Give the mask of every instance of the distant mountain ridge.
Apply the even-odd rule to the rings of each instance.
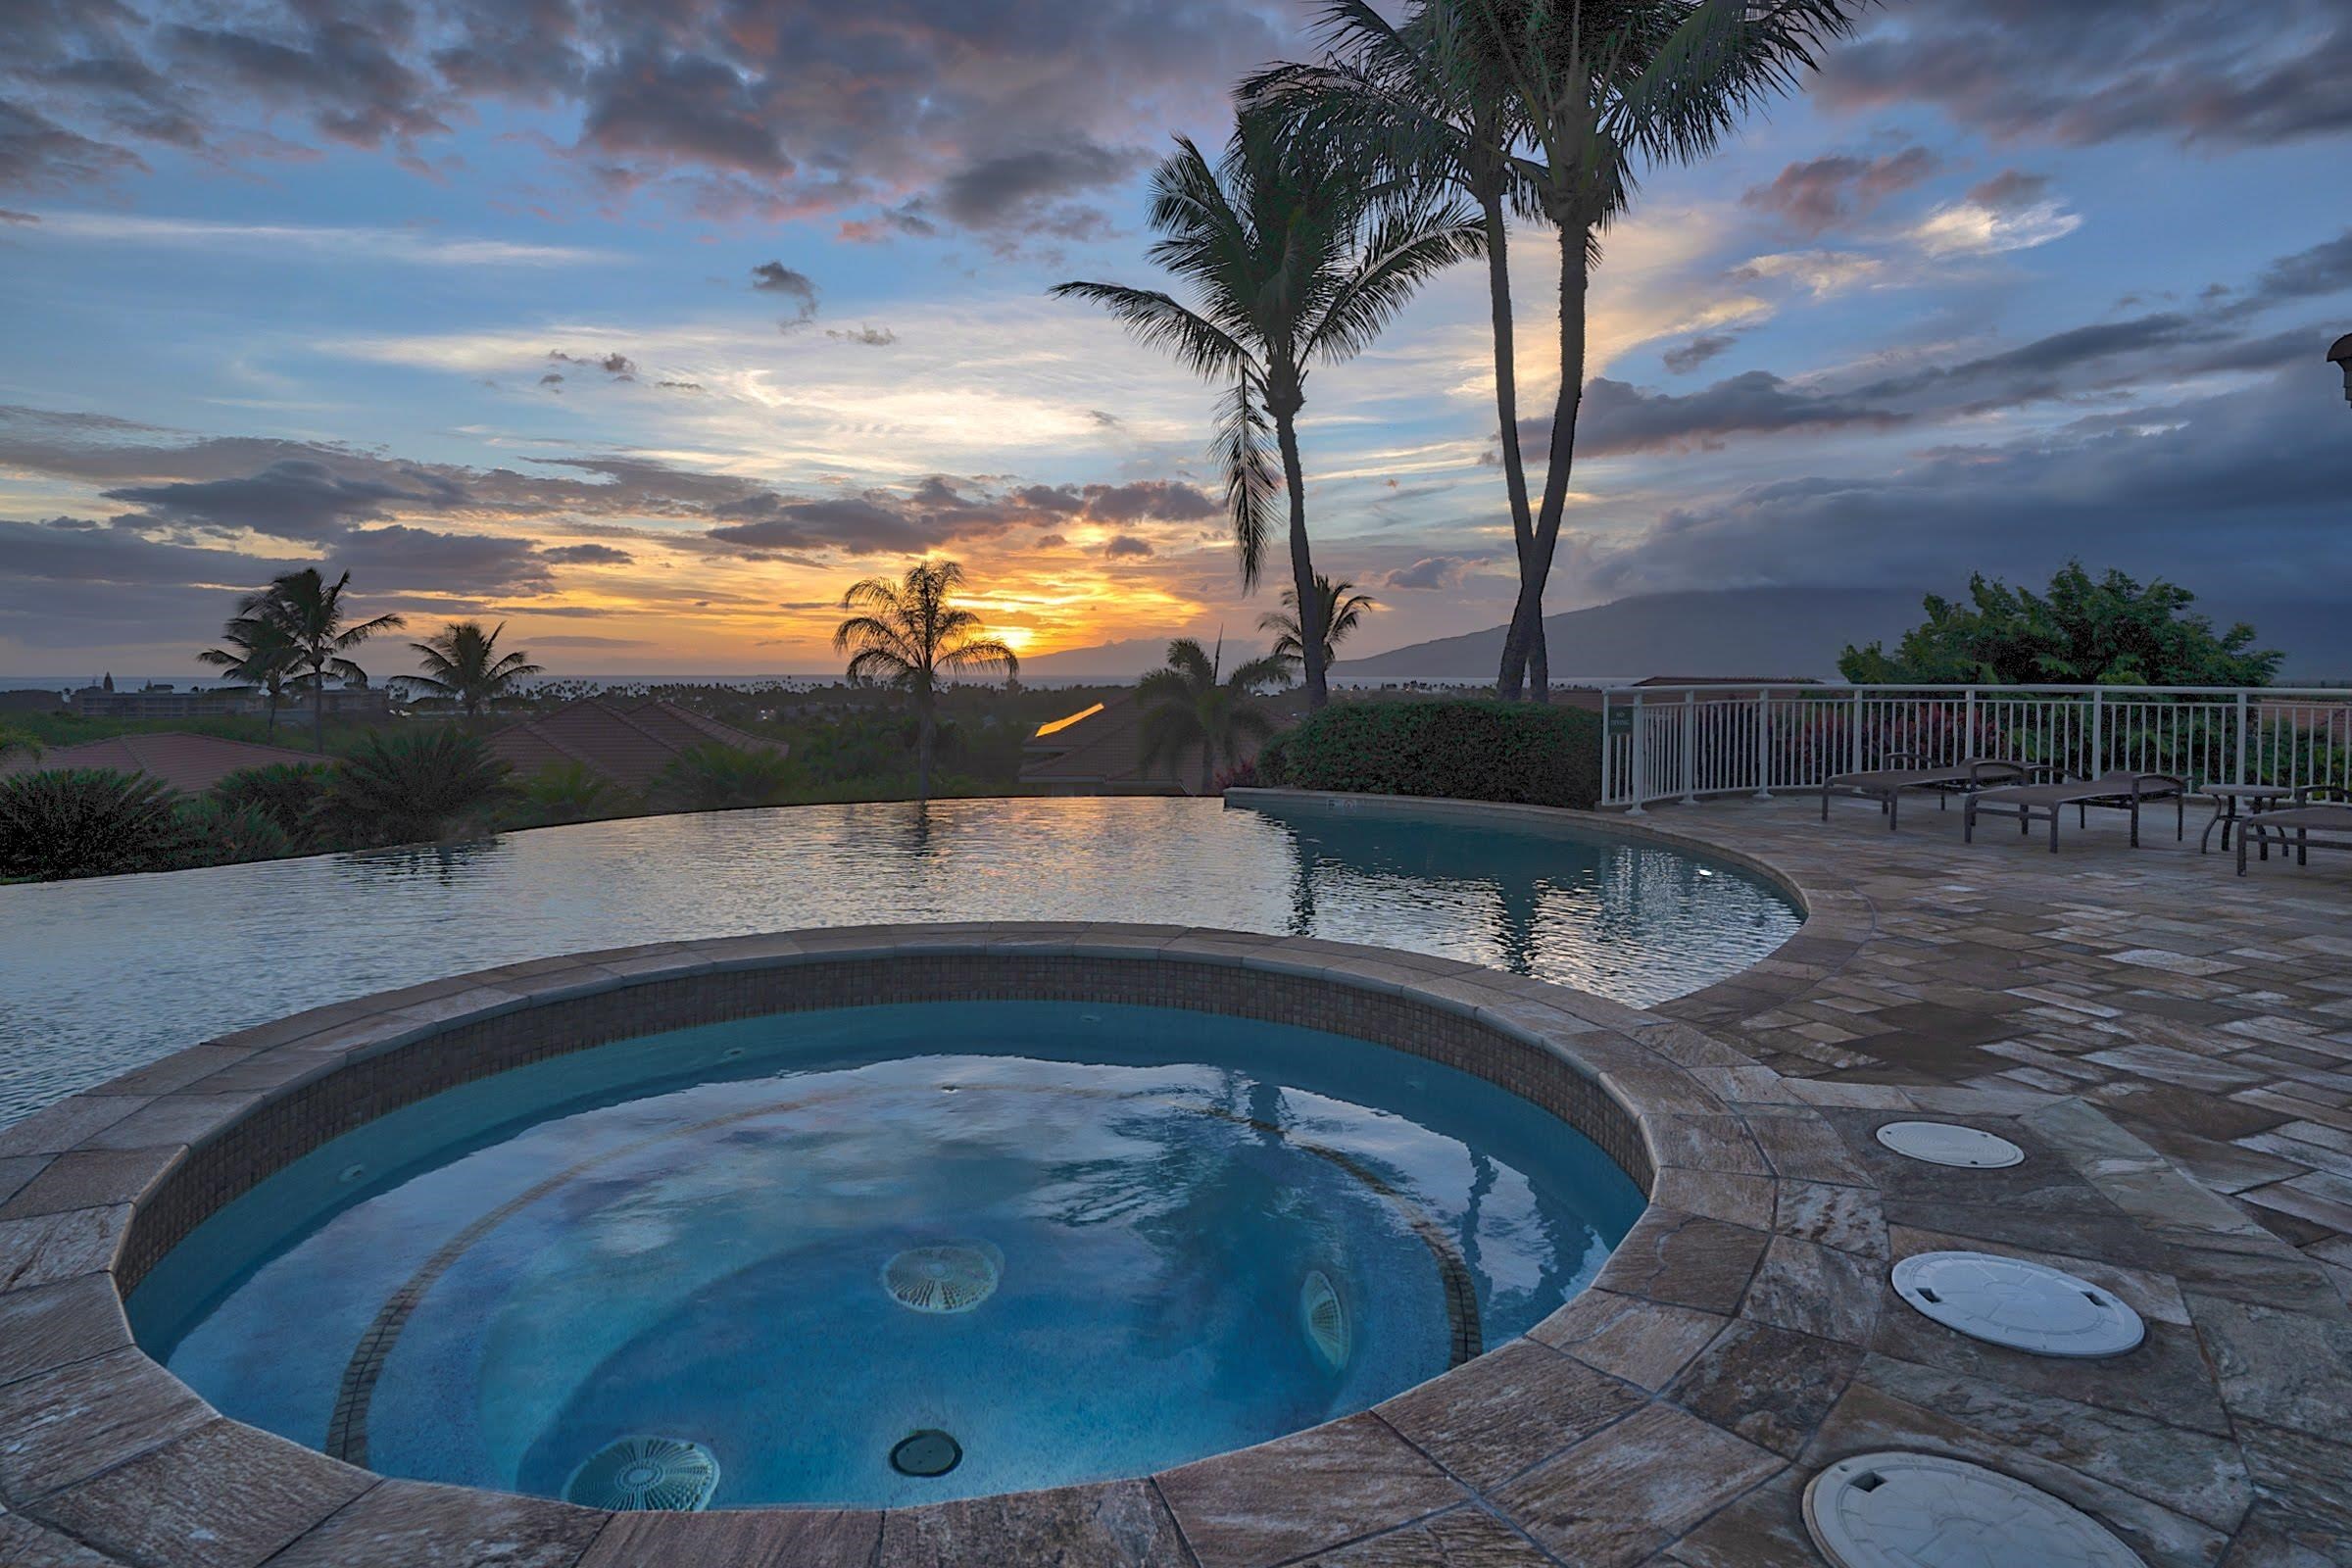
[[[1645,678],[1659,676],[1838,679],[1837,659],[1846,645],[1882,640],[1890,646],[1923,618],[1922,593],[1898,590],[1791,587],[1688,592],[1638,596],[1545,618],[1549,669],[1555,681]],[[2240,619],[2253,623],[2261,646],[2284,651],[2281,684],[2352,679],[2352,614],[2331,603],[2209,604],[2200,600],[2194,608],[2224,626]],[[1504,629],[1499,625],[1480,632],[1420,643],[1335,664],[1337,676],[1490,680],[1497,670]]]

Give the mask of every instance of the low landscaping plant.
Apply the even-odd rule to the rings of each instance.
[[[102,768],[73,768],[24,772],[0,779],[0,877],[51,879],[96,876],[166,868],[177,862],[185,835],[175,815],[173,792],[148,776]]]
[[[477,836],[490,831],[493,816],[517,797],[506,763],[494,757],[480,737],[452,727],[390,736],[372,733],[359,751],[336,767],[328,788],[325,814],[352,843],[384,845]]]
[[[1354,701],[1336,703],[1276,739],[1257,759],[1256,775],[1264,783],[1297,788],[1505,802],[1591,808],[1598,798],[1601,735],[1598,715],[1580,709],[1482,700]]]

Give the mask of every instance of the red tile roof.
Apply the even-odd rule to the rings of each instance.
[[[768,750],[784,753],[787,748],[661,699],[634,703],[595,696],[571,703],[550,713],[507,726],[490,736],[490,749],[525,778],[547,766],[577,762],[631,789],[644,790],[677,755],[695,747],[716,743],[748,751]]]
[[[279,763],[309,764],[322,760],[314,753],[186,732],[136,733],[46,750],[37,760],[16,756],[0,766],[0,774],[73,768],[100,768],[147,774],[181,792],[201,793],[234,770]]]

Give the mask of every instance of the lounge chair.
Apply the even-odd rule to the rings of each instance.
[[[2292,843],[2298,866],[2307,864],[2309,848],[2352,849],[2352,807],[2339,800],[2349,792],[2334,786],[2310,786],[2297,791],[2294,804],[2242,818],[2238,824],[2237,874],[2246,875],[2249,845],[2257,849],[2265,861],[2274,841],[2283,853]],[[2323,795],[2338,797],[2338,801],[2323,803],[2316,798]],[[2259,832],[2249,831],[2259,824]]]
[[[1964,841],[1973,842],[1973,831],[1979,812],[2017,816],[2023,836],[2037,817],[2046,817],[2050,825],[2050,852],[2058,849],[2058,819],[2064,806],[2077,807],[2080,824],[2086,825],[2087,808],[2128,809],[2131,819],[2131,845],[2137,847],[2140,809],[2144,804],[2171,799],[2177,806],[2177,839],[2184,839],[2186,780],[2173,775],[2113,770],[2092,779],[1998,787],[1968,795],[1964,814]]]
[[[1939,795],[1939,809],[1948,805],[1949,795],[1956,791],[1972,792],[1991,785],[2025,781],[2030,775],[2028,767],[2012,761],[1977,759],[1936,766],[1893,767],[1838,774],[1826,779],[1821,790],[1821,817],[1826,822],[1833,792],[1878,801],[1890,832],[1896,828],[1897,803],[1901,792],[1907,789],[1935,789]],[[1896,753],[1893,759],[1917,760],[1912,754]]]

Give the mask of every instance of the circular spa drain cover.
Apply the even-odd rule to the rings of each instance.
[[[958,1313],[971,1310],[995,1293],[1002,1275],[1002,1251],[986,1243],[938,1245],[909,1249],[893,1255],[884,1265],[882,1276],[886,1291],[901,1304],[917,1311],[931,1313]]]
[[[960,1462],[963,1452],[956,1439],[943,1431],[926,1429],[917,1431],[901,1440],[891,1450],[890,1461],[894,1469],[905,1475],[925,1478],[941,1476],[955,1469]]]
[[[2006,1168],[2023,1162],[2024,1151],[2015,1143],[1993,1134],[1966,1126],[1923,1121],[1898,1121],[1880,1126],[1875,1137],[1888,1150],[1912,1158],[1943,1166],[1971,1168]]]
[[[1351,1331],[1347,1311],[1328,1276],[1322,1270],[1310,1270],[1302,1283],[1300,1298],[1301,1320],[1311,1348],[1331,1372],[1344,1370],[1351,1354]]]
[[[2098,1522],[2062,1500],[2010,1476],[1957,1459],[1920,1453],[1883,1452],[1848,1457],[1825,1469],[1808,1485],[1802,1503],[1807,1530],[1826,1557],[1838,1568],[1992,1568],[2006,1563],[2050,1568],[2146,1568],[2141,1558]]]
[[[1949,1328],[1989,1343],[2043,1355],[2083,1358],[2113,1356],[2134,1348],[2145,1336],[2140,1314],[2110,1293],[2044,1264],[1980,1252],[1946,1251],[1916,1254],[1893,1265],[1892,1283],[1899,1296],[1921,1313]]]
[[[710,1449],[691,1441],[652,1436],[634,1436],[618,1440],[594,1453],[572,1472],[564,1489],[564,1499],[575,1504],[617,1511],[702,1511],[708,1504],[719,1480],[719,1466]]]

